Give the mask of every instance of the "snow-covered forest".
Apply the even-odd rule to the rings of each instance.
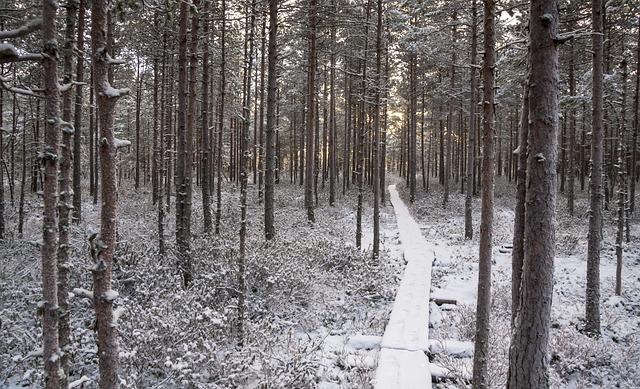
[[[435,388],[640,388],[640,212],[635,208],[640,170],[640,3],[636,0],[405,0],[0,0],[0,388],[420,389]]]

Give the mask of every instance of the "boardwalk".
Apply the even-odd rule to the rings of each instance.
[[[420,389],[431,388],[431,377],[428,358],[425,353],[429,346],[429,299],[431,279],[431,270],[434,258],[434,252],[427,243],[422,235],[419,227],[397,192],[395,185],[390,185],[389,189],[391,202],[395,210],[404,257],[407,263],[382,340],[380,357],[376,374],[375,389]]]

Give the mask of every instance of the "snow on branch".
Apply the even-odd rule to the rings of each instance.
[[[114,138],[114,145],[116,148],[117,149],[125,147],[131,146],[131,142],[129,140],[125,140],[116,138]]]
[[[120,89],[112,87],[108,82],[104,82],[102,86],[102,91],[99,93],[102,95],[111,98],[118,98],[126,95],[130,93],[130,89],[128,88],[122,88]]]
[[[71,90],[72,86],[77,85],[84,86],[88,84],[84,82],[72,81],[71,82],[63,84],[59,84],[59,91],[63,93],[68,91]]]
[[[13,30],[0,31],[0,39],[4,39],[15,38],[23,36],[40,29],[42,24],[42,18],[36,18]]]
[[[107,52],[106,56],[106,60],[107,64],[112,65],[122,65],[127,63],[127,61],[122,59],[116,59],[112,58]]]
[[[12,44],[6,43],[0,43],[0,64],[6,63],[28,61],[37,61],[42,60],[43,56],[41,54],[29,53],[24,54],[20,55],[17,49]]]
[[[91,379],[86,376],[83,375],[82,377],[77,380],[73,381],[74,382],[69,383],[69,389],[71,389],[79,387],[85,383],[87,382],[91,382]]]
[[[93,300],[94,297],[93,292],[82,288],[74,288],[73,291],[74,294],[81,297],[84,297],[88,299]]]
[[[73,135],[75,131],[74,125],[71,123],[64,121],[60,119],[59,122],[59,124],[63,132],[70,135]]]
[[[107,302],[111,302],[115,301],[118,298],[119,294],[118,292],[112,289],[108,289],[110,290],[105,291],[102,297]]]
[[[12,86],[8,83],[8,79],[0,76],[0,86],[10,92],[23,95],[40,98],[44,97],[44,96],[36,94],[32,89],[28,88],[21,88],[13,86]]]

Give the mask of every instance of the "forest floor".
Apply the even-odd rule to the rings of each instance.
[[[604,237],[601,264],[601,300],[602,338],[592,339],[583,334],[586,275],[586,254],[588,219],[588,193],[578,191],[575,216],[568,216],[565,195],[558,195],[554,297],[552,309],[551,358],[550,378],[553,388],[636,388],[640,379],[640,232],[638,215],[631,222],[631,243],[625,244],[622,297],[614,296],[616,259],[615,254],[615,216],[613,211],[605,211]],[[419,187],[416,202],[410,208],[420,224],[427,241],[441,247],[441,254],[437,252],[432,275],[432,298],[450,298],[458,301],[458,305],[431,303],[430,323],[431,365],[432,374],[439,375],[445,379],[436,387],[445,388],[467,387],[471,375],[477,282],[480,209],[480,198],[473,199],[474,238],[470,241],[464,239],[464,195],[459,193],[459,185],[452,190],[449,207],[442,208],[442,191],[437,182],[431,184],[431,191],[427,194]],[[511,306],[511,251],[515,202],[513,184],[507,184],[503,178],[497,178],[494,220],[490,356],[489,367],[489,384],[495,388],[505,387],[508,358]],[[398,187],[404,200],[408,205],[408,192],[402,183]]]
[[[157,209],[150,205],[149,191],[123,187],[119,194],[117,263],[114,272],[114,288],[120,295],[115,304],[123,313],[118,321],[122,388],[369,388],[373,379],[378,357],[377,347],[386,324],[404,263],[399,249],[398,234],[391,205],[382,211],[383,236],[382,253],[379,264],[371,260],[371,199],[365,196],[363,251],[355,248],[355,190],[339,195],[335,207],[328,207],[326,195],[321,193],[314,226],[307,225],[302,190],[299,186],[280,184],[276,190],[276,239],[268,244],[264,242],[262,206],[258,204],[256,187],[249,185],[246,339],[243,348],[237,347],[236,278],[239,218],[239,192],[229,184],[224,194],[220,237],[202,235],[202,209],[200,195],[194,189],[193,232],[192,250],[195,279],[192,286],[183,290],[176,268],[174,213],[169,213],[165,229],[168,252],[163,258],[157,254]],[[31,195],[28,199],[24,238],[18,237],[14,227],[17,215],[9,212],[9,236],[0,247],[0,387],[40,387],[42,382],[41,321],[37,307],[41,297],[39,241],[41,237],[41,211],[39,199]],[[97,361],[92,304],[77,289],[71,300],[72,345],[71,380],[87,380],[82,387],[96,387]],[[84,201],[82,223],[71,227],[72,288],[92,289],[87,236],[99,226],[99,207]]]
[[[168,215],[165,233],[169,251],[163,258],[157,254],[156,208],[150,205],[149,191],[121,188],[118,216],[119,240],[113,287],[121,294],[115,305],[124,311],[119,323],[122,388],[371,388],[379,355],[378,348],[405,265],[393,208],[389,204],[382,208],[382,254],[379,262],[371,261],[371,198],[366,194],[362,251],[355,248],[355,189],[340,197],[332,208],[321,191],[315,226],[308,226],[301,187],[282,183],[276,188],[276,240],[266,244],[263,237],[262,206],[258,204],[256,187],[249,185],[246,340],[243,348],[237,347],[235,286],[239,215],[238,191],[229,184],[223,195],[222,235],[202,235],[202,213],[200,195],[194,191],[193,236],[194,284],[184,291],[176,267],[173,212]],[[613,296],[615,266],[613,213],[606,213],[601,283],[603,336],[595,340],[582,334],[586,259],[587,198],[579,192],[575,217],[567,216],[564,196],[558,196],[556,269],[551,340],[553,388],[635,387],[640,380],[640,253],[638,219],[632,220],[631,243],[625,246],[622,298]],[[471,341],[474,331],[479,213],[479,198],[474,198],[474,240],[463,240],[463,195],[452,192],[448,209],[443,209],[441,188],[435,183],[427,195],[420,189],[416,203],[410,207],[428,242],[437,248],[432,281],[432,296],[456,298],[458,305],[430,305],[430,371],[443,379],[438,387],[467,387],[471,368]],[[42,382],[41,321],[37,307],[41,298],[39,241],[41,237],[40,201],[35,195],[28,197],[24,238],[18,237],[14,227],[18,216],[9,208],[9,236],[0,246],[0,387],[40,387]],[[496,190],[490,376],[491,387],[505,387],[510,310],[510,249],[513,224],[513,187],[499,178]],[[83,387],[95,388],[97,364],[92,304],[78,293],[72,297],[72,381],[88,377]],[[83,206],[84,221],[72,228],[72,288],[91,289],[87,236],[98,227],[99,207],[86,200]],[[408,205],[406,191],[401,183],[397,187]]]

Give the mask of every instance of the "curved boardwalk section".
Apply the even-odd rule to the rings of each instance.
[[[434,252],[422,235],[419,226],[411,215],[407,207],[399,196],[395,185],[389,185],[390,199],[396,215],[404,257],[407,263],[392,309],[390,317],[382,339],[380,357],[376,374],[375,389],[420,389],[431,388],[431,377],[428,358],[425,353],[429,347],[429,299],[431,279],[431,270],[434,259]]]

